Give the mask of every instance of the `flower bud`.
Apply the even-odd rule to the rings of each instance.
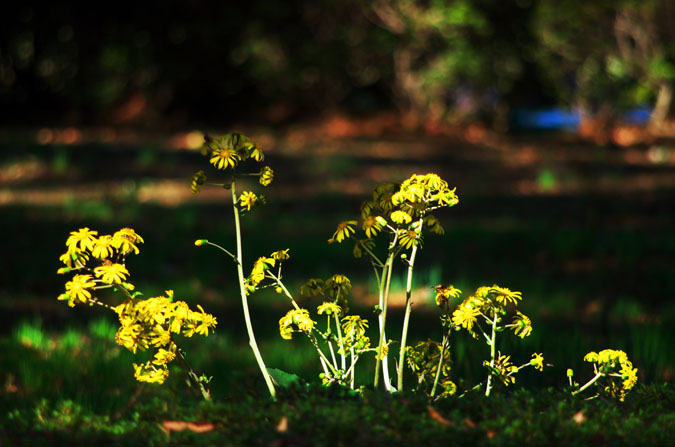
[[[573,370],[568,368],[566,373],[567,377],[572,377],[574,373]]]
[[[66,274],[70,272],[71,270],[71,268],[65,267],[61,268],[60,267],[57,271],[57,274]]]
[[[201,246],[208,242],[208,240],[204,239],[199,239],[201,240],[196,240],[194,244],[196,245],[194,246]]]

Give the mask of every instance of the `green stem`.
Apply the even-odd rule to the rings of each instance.
[[[587,389],[589,387],[605,374],[601,372],[598,372],[593,378],[582,387],[572,393],[572,395],[575,395],[580,393]]]
[[[204,386],[203,382],[199,380],[199,379],[187,362],[181,349],[177,347],[176,350],[176,357],[180,365],[184,371],[187,377],[188,386],[196,397],[199,398],[200,394],[204,400],[209,401],[211,400],[210,393]]]
[[[489,397],[492,385],[492,376],[493,378],[492,368],[494,367],[496,350],[495,342],[496,334],[496,326],[498,317],[496,313],[495,314],[492,321],[492,331],[490,343],[491,351],[490,371],[488,376],[487,381],[485,396]]]
[[[389,255],[384,265],[379,286],[379,303],[381,310],[379,317],[380,329],[380,334],[376,359],[374,385],[376,389],[379,385],[379,375],[381,366],[383,373],[383,380],[385,385],[385,389],[389,391],[391,386],[389,382],[387,356],[381,356],[382,351],[386,341],[386,334],[385,330],[389,290],[393,265],[393,259],[395,255],[395,248],[396,236],[389,248]]]
[[[406,288],[406,306],[401,338],[400,347],[398,371],[398,379],[397,386],[399,391],[403,391],[403,380],[404,364],[406,343],[412,304],[411,300],[412,290],[412,279],[414,266],[418,245],[414,245],[412,249],[408,265]]]
[[[346,368],[346,353],[344,348],[344,344],[339,318],[337,314],[338,313],[334,313],[335,320],[338,334],[338,338],[340,346],[341,364],[341,369],[344,371]]]
[[[449,334],[444,333],[442,343],[439,361],[438,364],[433,386],[431,392],[430,397],[434,397],[436,391],[437,385],[439,381],[443,363],[446,344],[449,338]]]
[[[260,369],[272,399],[276,400],[276,392],[272,381],[266,368],[258,347],[253,330],[249,310],[245,285],[245,279],[242,265],[243,265],[241,229],[239,211],[237,207],[237,201],[235,189],[235,182],[233,181],[231,186],[232,202],[235,224],[237,248],[237,268],[240,292],[244,317],[249,338],[249,344],[253,352],[258,365]]]

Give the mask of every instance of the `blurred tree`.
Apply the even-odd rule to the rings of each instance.
[[[393,50],[394,84],[395,97],[399,108],[425,120],[459,120],[483,114],[493,115],[505,105],[504,101],[523,69],[518,42],[524,41],[526,9],[515,2],[499,2],[476,0],[458,0],[454,1],[436,0],[425,1],[407,0],[377,0],[365,2],[367,14],[375,23],[391,32],[396,38]]]
[[[559,101],[575,106],[588,115],[596,114],[612,120],[617,110],[636,105],[655,104],[651,118],[651,125],[657,127],[663,123],[671,106],[675,76],[675,11],[670,0],[603,0],[591,2],[580,0],[539,0],[536,5],[532,24],[539,41],[532,53]]]

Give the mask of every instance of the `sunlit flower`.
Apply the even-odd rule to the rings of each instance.
[[[193,312],[193,318],[199,322],[195,330],[195,332],[202,335],[207,336],[209,335],[209,329],[214,329],[217,324],[217,319],[212,315],[205,312],[201,305],[197,305],[197,307],[200,311],[200,313]]]
[[[174,360],[176,356],[175,353],[176,345],[172,343],[172,350],[168,350],[163,348],[158,349],[154,356],[152,363],[159,365],[164,365]]]
[[[132,250],[135,254],[139,254],[139,250],[137,244],[144,242],[143,238],[139,235],[131,228],[122,228],[113,235],[113,245],[122,253],[130,253]]]
[[[268,166],[264,166],[261,170],[260,172],[259,183],[263,186],[267,186],[272,183],[274,177],[274,173],[272,169]]]
[[[111,263],[112,264],[103,265],[96,267],[94,270],[95,276],[99,278],[104,282],[110,284],[119,284],[126,280],[129,273],[125,266],[121,264]]]
[[[71,249],[76,247],[83,251],[92,249],[98,233],[97,231],[91,230],[87,227],[80,229],[76,231],[71,232],[66,242],[67,247]]]
[[[391,220],[396,223],[399,224],[406,224],[411,222],[412,218],[409,214],[405,212],[400,210],[395,210],[397,211],[392,212],[390,216]]]
[[[420,244],[421,240],[421,234],[419,234],[413,230],[408,230],[403,232],[399,239],[399,244],[405,248],[410,249],[414,245]]]
[[[253,268],[249,277],[250,285],[256,286],[264,280],[266,271],[270,266],[274,266],[276,261],[274,258],[260,257],[254,264]]]
[[[382,226],[376,216],[371,216],[364,219],[363,223],[362,228],[365,232],[367,237],[371,238],[376,236],[378,232],[382,230]]]
[[[278,261],[281,261],[286,260],[290,257],[288,253],[290,249],[285,249],[283,250],[279,250],[274,252],[269,256],[274,259]]]
[[[95,241],[91,252],[94,257],[98,259],[105,259],[111,257],[114,253],[114,249],[113,240],[110,235],[102,235]]]
[[[214,150],[210,159],[210,163],[214,165],[218,169],[224,170],[230,167],[234,168],[237,165],[241,158],[239,154],[233,149],[227,148],[222,148]]]
[[[456,188],[451,189],[445,189],[440,191],[432,196],[431,199],[433,201],[437,201],[439,205],[444,206],[453,206],[457,204],[459,200],[455,192]]]
[[[242,208],[246,208],[250,211],[251,207],[255,204],[258,199],[258,198],[253,192],[247,191],[243,191],[239,199],[239,204],[240,204]]]
[[[434,287],[436,295],[435,296],[435,301],[437,306],[442,307],[451,298],[457,298],[463,292],[452,285],[447,286],[439,285]]]
[[[532,353],[532,358],[530,361],[530,366],[531,364],[534,368],[540,370],[538,371],[543,371],[543,356],[540,352],[539,354],[535,353],[533,355]]]
[[[135,363],[133,365],[135,371],[134,375],[137,381],[141,382],[154,383],[162,384],[166,379],[169,373],[168,369],[164,365],[157,368],[149,362],[148,363],[139,365]]]
[[[68,300],[68,305],[72,307],[74,306],[76,301],[79,302],[85,303],[92,297],[91,290],[96,284],[91,275],[86,274],[84,275],[75,275],[72,280],[67,282],[65,285],[66,293],[59,296],[59,300]]]
[[[342,308],[338,305],[334,303],[330,302],[323,302],[317,309],[317,313],[321,315],[322,314],[330,315],[335,314],[341,316],[342,312]]]
[[[69,268],[80,268],[85,266],[90,257],[88,252],[82,251],[78,248],[76,246],[72,246],[67,249],[66,253],[65,253],[59,257],[59,260],[65,264]]]
[[[369,325],[367,320],[363,319],[357,315],[350,315],[352,316],[347,316],[342,319],[342,329],[345,337],[354,339],[365,336],[365,332]]]
[[[532,327],[530,318],[518,311],[516,311],[516,315],[513,319],[513,324],[512,328],[514,332],[514,334],[518,336],[522,339],[530,335],[532,331]]]
[[[248,148],[249,152],[249,156],[254,159],[258,162],[260,162],[264,161],[264,154],[261,147],[254,143],[250,143]]]
[[[462,303],[453,313],[452,321],[454,325],[463,327],[469,331],[472,331],[473,326],[476,321],[479,314],[479,310],[467,303]]]
[[[340,243],[344,240],[350,237],[356,232],[353,226],[357,225],[357,221],[353,220],[348,221],[343,221],[338,225],[336,230],[331,239],[329,239],[329,243],[335,242]]]
[[[510,356],[505,356],[498,352],[498,356],[492,369],[492,373],[497,375],[500,381],[506,386],[515,383],[515,378],[513,375],[518,371],[518,367],[517,367],[510,362]]]
[[[496,301],[504,306],[510,302],[516,304],[518,300],[522,300],[521,292],[512,292],[510,289],[497,286],[498,285],[493,285],[489,293],[494,293]]]

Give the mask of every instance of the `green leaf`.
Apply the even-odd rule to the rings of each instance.
[[[291,374],[275,368],[267,368],[267,371],[271,377],[275,385],[284,388],[288,388],[293,385],[301,383],[302,379],[298,376],[294,374]]]

